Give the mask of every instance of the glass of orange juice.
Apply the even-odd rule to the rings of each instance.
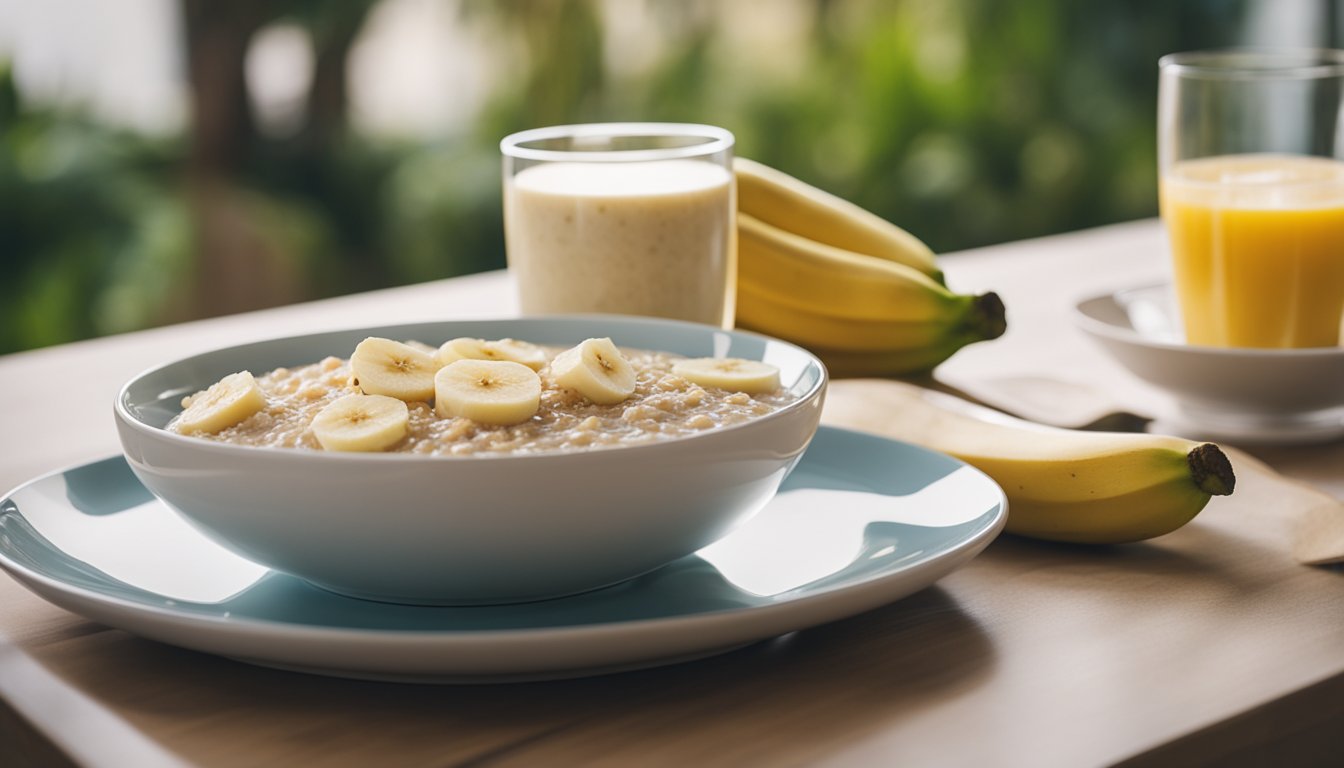
[[[1174,284],[1188,343],[1203,346],[1265,348],[1329,347],[1339,345],[1344,303],[1344,51],[1233,50],[1173,54],[1160,59],[1158,130],[1161,211],[1171,242]]]

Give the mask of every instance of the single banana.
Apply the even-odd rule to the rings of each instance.
[[[378,337],[370,337],[357,344],[351,358],[352,381],[364,394],[390,396],[407,402],[428,401],[434,397],[435,391],[434,375],[439,368],[434,356],[408,344]]]
[[[397,398],[381,395],[350,394],[337,399],[322,409],[313,419],[311,427],[314,436],[323,449],[330,451],[357,452],[374,452],[383,451],[401,441],[408,434],[409,410],[405,402]]]
[[[489,340],[464,337],[448,340],[437,351],[437,361],[442,366],[460,359],[499,360],[516,362],[527,366],[535,371],[541,370],[548,361],[549,357],[543,348],[527,342],[511,339]]]
[[[1151,538],[1176,530],[1194,517],[1214,495],[1230,495],[1236,482],[1228,457],[1214,445],[1158,435],[1083,432],[1046,427],[1015,419],[943,394],[896,382],[871,380],[832,382],[822,422],[869,431],[948,453],[985,472],[1002,487],[1009,500],[1008,532],[1036,538],[1081,543],[1117,543]]]
[[[696,358],[677,361],[672,365],[671,372],[701,386],[713,387],[752,394],[776,392],[780,387],[780,372],[778,367],[764,362],[734,358]]]
[[[629,362],[609,338],[590,338],[556,356],[550,365],[551,376],[559,386],[573,390],[596,404],[612,404],[624,401],[634,392],[636,381],[635,371]]]
[[[751,292],[768,295],[781,304],[802,309],[824,307],[835,317],[870,320],[913,321],[935,319],[947,312],[956,312],[974,297],[956,294],[926,275],[910,267],[816,242],[763,222],[749,215],[738,214],[739,253],[737,281]]]
[[[527,421],[538,411],[540,403],[541,381],[537,373],[527,366],[511,361],[494,361],[463,359],[450,363],[439,370],[434,378],[436,412],[443,418],[461,417],[485,424],[498,425],[511,425]]]
[[[739,211],[771,225],[817,242],[911,267],[941,283],[943,278],[931,249],[909,232],[860,207],[768,166],[743,158],[734,158]]]
[[[176,419],[176,427],[182,434],[215,433],[240,423],[266,407],[266,398],[250,372],[243,371],[228,375],[205,390],[183,399],[184,410]]]
[[[872,320],[837,317],[831,307],[799,301],[796,306],[783,302],[752,284],[740,281],[738,286],[737,319],[740,325],[793,341],[808,347],[848,352],[874,353],[942,346],[953,337],[964,340],[962,344],[999,337],[1006,328],[1004,308],[996,293],[989,293],[978,296],[963,295],[944,303],[937,312],[928,317],[908,320]]]

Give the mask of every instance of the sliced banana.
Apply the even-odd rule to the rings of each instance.
[[[183,434],[206,433],[216,433],[243,421],[266,407],[266,398],[250,372],[244,371],[228,375],[202,392],[197,393],[184,401],[185,409],[177,418],[177,427]]]
[[[381,395],[351,394],[336,400],[325,407],[314,417],[311,426],[314,436],[323,448],[330,451],[363,452],[383,451],[401,441],[408,432],[409,410],[405,402],[397,398]]]
[[[536,413],[540,406],[541,380],[537,373],[527,366],[517,362],[464,359],[452,362],[440,369],[435,377],[435,405],[438,415],[445,418],[464,417],[477,422],[494,425],[511,425],[526,421]]]
[[[432,357],[436,355],[438,350],[434,346],[418,340],[410,339],[403,342],[406,345],[424,352]]]
[[[542,347],[526,342],[513,339],[487,340],[465,337],[448,340],[437,350],[437,358],[440,365],[446,365],[457,360],[465,359],[510,361],[525,365],[537,372],[548,362],[548,355]]]
[[[405,343],[378,337],[368,337],[357,346],[351,358],[352,380],[364,394],[390,396],[406,402],[429,401],[435,394],[434,376],[439,367],[434,356]]]
[[[678,361],[672,365],[671,372],[696,384],[752,394],[775,392],[780,386],[780,376],[778,367],[764,362],[734,358],[697,358]]]
[[[559,386],[573,390],[596,404],[612,404],[624,401],[634,392],[636,381],[635,371],[629,362],[609,338],[590,338],[556,356],[550,367],[552,377]]]

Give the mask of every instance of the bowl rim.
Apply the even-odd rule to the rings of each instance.
[[[829,372],[819,357],[801,346],[764,334],[672,319],[610,314],[565,314],[519,317],[466,318],[404,322],[391,325],[343,327],[286,336],[274,336],[228,346],[216,347],[149,367],[131,377],[119,388],[114,401],[114,413],[119,422],[149,438],[223,457],[252,457],[291,462],[372,462],[398,466],[423,463],[450,464],[510,461],[542,461],[557,462],[581,460],[588,456],[625,456],[677,449],[689,441],[711,439],[786,418],[805,408],[824,393],[829,382]],[[388,452],[335,452],[273,446],[248,446],[202,439],[176,433],[144,422],[127,408],[129,390],[143,379],[166,368],[191,360],[260,344],[301,339],[338,333],[352,333],[417,325],[546,322],[550,321],[615,323],[644,328],[670,327],[707,333],[725,333],[780,345],[802,355],[820,373],[810,387],[795,400],[772,412],[740,423],[698,433],[633,445],[575,451],[550,451],[533,453],[477,454],[462,456],[429,455]]]
[[[1073,303],[1073,316],[1075,324],[1094,335],[1136,347],[1185,354],[1194,354],[1229,359],[1270,360],[1281,363],[1293,360],[1314,360],[1338,357],[1344,358],[1344,346],[1291,348],[1227,348],[1161,340],[1145,336],[1130,326],[1118,325],[1098,318],[1088,312],[1085,306],[1109,302],[1124,310],[1116,298],[1124,294],[1145,291],[1153,291],[1171,288],[1168,281],[1146,283],[1088,296]]]

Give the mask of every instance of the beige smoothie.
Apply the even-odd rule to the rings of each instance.
[[[724,325],[731,324],[736,274],[733,177],[729,171],[715,163],[692,160],[669,160],[652,162],[558,162],[527,167],[505,182],[505,228],[509,265],[518,282],[522,309],[529,314],[591,312],[649,315]]]

